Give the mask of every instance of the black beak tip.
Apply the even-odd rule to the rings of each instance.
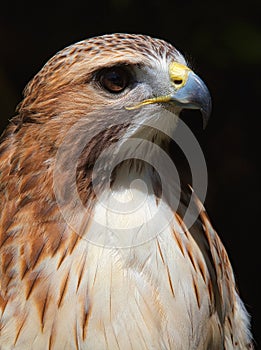
[[[201,112],[203,121],[203,129],[206,129],[210,116],[210,113],[205,111],[206,110],[202,110],[201,108]]]
[[[211,113],[212,107],[211,99],[209,96],[209,99],[206,105],[207,106],[203,106],[205,107],[200,109],[202,115],[203,123],[203,129],[205,129],[208,123]]]

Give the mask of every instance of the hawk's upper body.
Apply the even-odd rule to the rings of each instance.
[[[158,168],[171,133],[175,130],[181,108],[198,108],[206,118],[210,110],[210,99],[205,85],[187,66],[183,56],[169,44],[163,41],[140,35],[115,34],[93,38],[73,45],[61,51],[50,60],[28,85],[17,116],[11,120],[1,139],[0,156],[0,349],[96,349],[250,349],[251,345],[248,316],[236,290],[232,269],[225,250],[199,201],[191,194],[200,215],[191,227],[187,227],[182,216],[188,204],[187,195],[182,195],[178,208],[174,206],[175,189],[168,171]]]

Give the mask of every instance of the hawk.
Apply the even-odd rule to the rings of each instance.
[[[83,349],[97,350],[110,349],[251,349],[252,345],[248,315],[236,289],[233,272],[225,249],[212,226],[200,201],[192,189],[181,190],[169,152],[168,146],[180,123],[179,113],[184,108],[200,109],[205,124],[211,109],[211,99],[205,84],[188,66],[183,56],[168,42],[143,35],[111,34],[82,41],[66,48],[52,57],[26,87],[23,100],[18,107],[17,114],[3,133],[0,148],[0,349]],[[186,128],[180,139],[182,146],[186,143]],[[193,147],[191,162],[196,156],[197,149]]]

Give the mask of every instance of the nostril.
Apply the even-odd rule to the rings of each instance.
[[[175,85],[178,85],[182,84],[183,80],[181,79],[175,79],[174,82]]]

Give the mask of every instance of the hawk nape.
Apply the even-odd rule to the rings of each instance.
[[[193,193],[178,193],[179,186],[174,183],[167,153],[170,136],[176,129],[180,111],[184,108],[200,109],[205,123],[211,111],[211,100],[207,89],[203,82],[187,65],[182,55],[172,46],[164,41],[141,35],[113,34],[94,38],[77,43],[56,54],[28,84],[17,113],[1,137],[0,154],[0,349],[7,349],[176,349],[250,349],[252,346],[248,315],[237,293],[232,269],[225,249],[212,227],[200,202]],[[191,200],[195,203],[191,214],[198,212],[192,226],[187,225],[184,216]]]

